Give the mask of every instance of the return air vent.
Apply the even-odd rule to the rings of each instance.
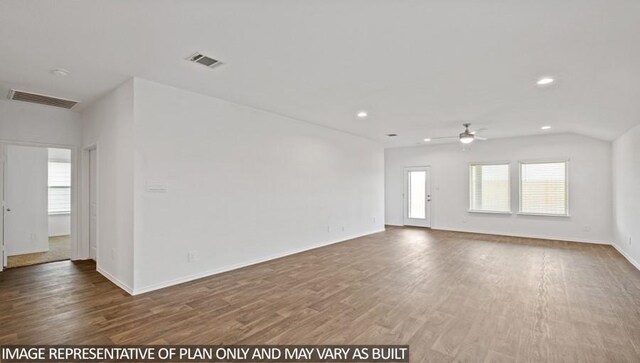
[[[8,97],[11,100],[21,101],[35,103],[45,105],[70,109],[76,105],[78,101],[63,99],[45,95],[16,90],[10,90]]]
[[[210,68],[212,68],[223,63],[217,60],[199,53],[196,53],[187,59],[193,62],[201,64]]]

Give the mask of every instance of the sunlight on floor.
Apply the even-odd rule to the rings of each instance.
[[[45,252],[34,253],[21,255],[11,256],[7,258],[7,268],[26,266],[43,263],[70,259],[71,254],[70,245],[70,236],[58,236],[56,237],[49,237],[49,251]]]

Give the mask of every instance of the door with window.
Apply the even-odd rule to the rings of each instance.
[[[430,205],[431,201],[430,182],[430,167],[412,167],[410,168],[405,168],[404,189],[404,225],[412,226],[431,227],[431,220]]]

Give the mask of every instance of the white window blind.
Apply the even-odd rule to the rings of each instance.
[[[509,164],[470,164],[470,211],[501,212],[511,212],[510,201],[510,189]]]
[[[70,213],[71,207],[71,164],[68,162],[48,162],[48,210],[49,214],[57,214]]]
[[[520,212],[525,213],[549,215],[568,215],[568,209],[567,161],[561,162],[520,162]]]

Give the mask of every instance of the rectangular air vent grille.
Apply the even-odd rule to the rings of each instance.
[[[199,53],[195,53],[190,57],[188,59],[193,62],[201,64],[210,68],[212,68],[220,64],[221,64],[221,62],[217,60]]]
[[[69,109],[75,106],[78,102],[76,101],[58,98],[50,96],[16,90],[11,90],[9,93],[8,98],[12,100],[28,102],[51,106],[64,108]]]

